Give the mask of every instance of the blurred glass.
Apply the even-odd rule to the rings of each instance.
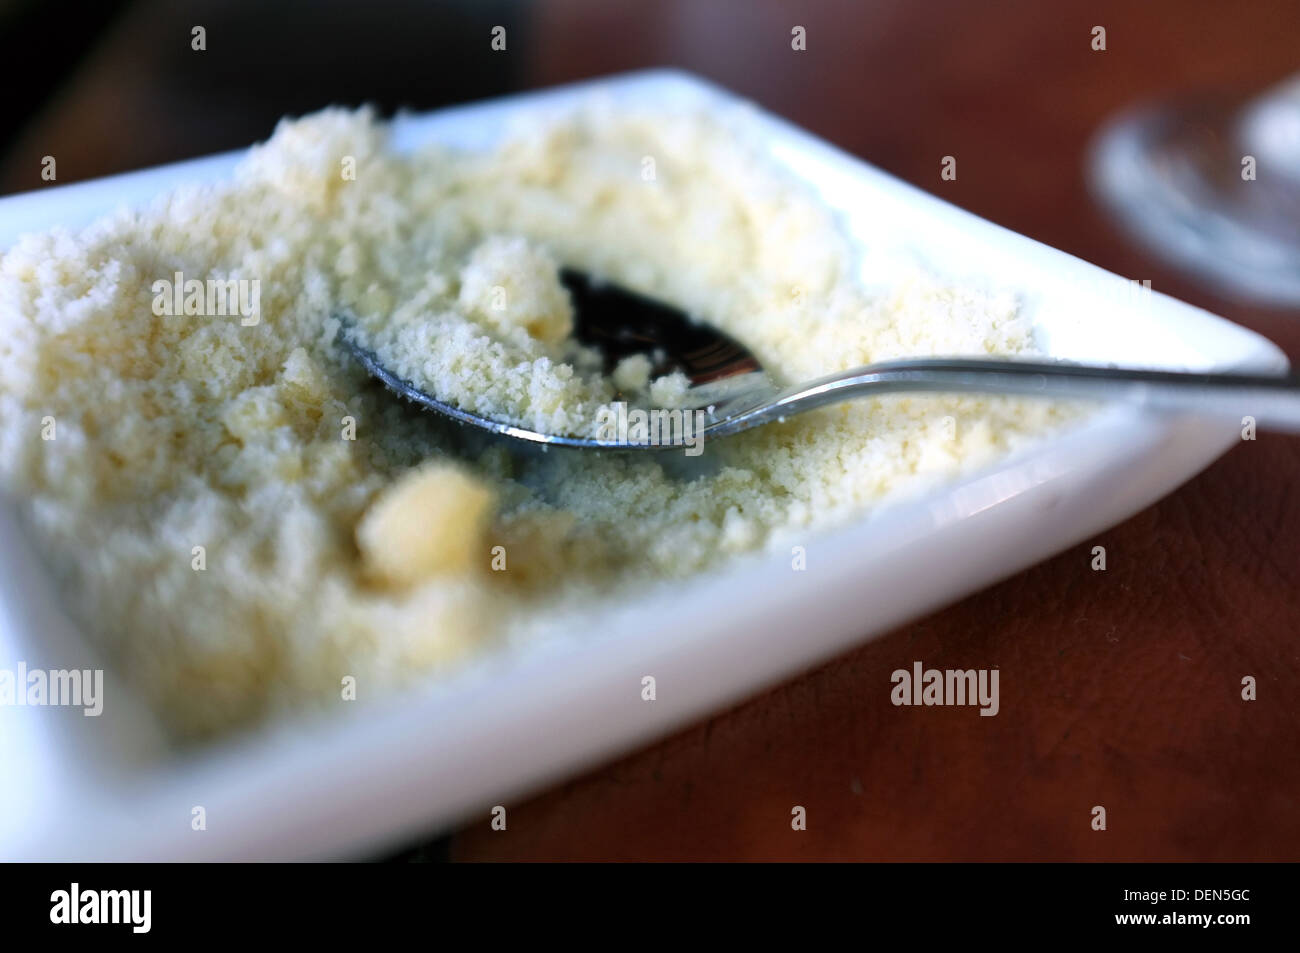
[[[1269,304],[1300,307],[1300,78],[1298,74],[1244,105],[1209,96],[1162,102],[1133,109],[1107,124],[1095,141],[1088,166],[1094,192],[1126,229],[1163,257],[1229,293]]]

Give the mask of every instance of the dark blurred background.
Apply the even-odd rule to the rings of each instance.
[[[1298,859],[1300,663],[1294,645],[1300,613],[1300,501],[1294,493],[1300,441],[1268,437],[1237,449],[1183,489],[1106,535],[1113,564],[1104,587],[1079,585],[1084,549],[1064,555],[662,742],[511,809],[510,836],[490,834],[484,821],[402,858],[977,859]],[[1201,89],[1244,98],[1300,69],[1300,3],[1295,0],[821,0],[588,0],[421,2],[414,0],[105,0],[82,4],[0,0],[0,135],[0,193],[40,188],[41,156],[57,157],[59,184],[246,145],[269,135],[277,118],[337,103],[423,109],[617,71],[674,64],[713,79],[898,176],[994,221],[1256,328],[1300,359],[1297,312],[1249,305],[1204,287],[1135,247],[1097,208],[1084,185],[1083,156],[1091,135],[1116,110],[1156,95]],[[1023,715],[992,727],[961,712],[938,713],[923,726],[885,702],[889,671],[918,657],[942,667],[975,658],[1013,660],[1022,673],[1011,701]],[[1061,819],[1109,797],[1124,804],[1106,837]],[[1261,674],[1261,701],[1246,713],[1229,690],[1243,671]],[[811,804],[818,822],[793,839],[787,825],[790,803]],[[941,156],[959,158],[958,181],[940,181]],[[807,51],[791,51],[790,29],[807,28]],[[507,51],[490,49],[491,29],[506,26]],[[206,52],[190,49],[194,25],[206,28]],[[1096,24],[1108,31],[1104,53],[1089,43]]]

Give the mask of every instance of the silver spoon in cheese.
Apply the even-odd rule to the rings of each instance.
[[[340,341],[373,376],[398,395],[450,418],[501,435],[538,444],[597,449],[669,449],[730,435],[840,401],[902,392],[972,393],[1120,402],[1160,412],[1191,413],[1236,420],[1252,416],[1260,428],[1300,432],[1300,377],[1163,371],[1051,362],[987,359],[912,359],[881,362],[783,388],[770,378],[754,355],[727,334],[692,319],[681,310],[571,269],[562,269],[560,278],[572,297],[575,315],[574,336],[582,343],[600,350],[608,371],[629,355],[644,354],[652,359],[654,378],[680,371],[691,382],[675,428],[660,426],[609,435],[608,439],[536,432],[472,413],[438,399],[399,377],[344,331]]]

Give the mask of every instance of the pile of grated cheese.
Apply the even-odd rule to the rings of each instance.
[[[342,316],[401,375],[468,408],[552,432],[582,432],[619,388],[670,401],[681,381],[653,380],[634,362],[606,380],[571,338],[572,312],[555,270],[562,262],[678,305],[745,342],[775,377],[792,382],[896,356],[1033,353],[1031,329],[1011,296],[912,276],[886,294],[869,294],[856,283],[854,252],[829,210],[756,146],[745,115],[645,113],[594,103],[515,126],[490,154],[434,149],[401,156],[387,146],[387,127],[367,112],[329,110],[281,125],[227,183],[182,189],[79,230],[28,235],[0,257],[0,480],[78,619],[181,739],[202,738],[290,710],[337,703],[341,678],[353,675],[372,698],[386,688],[447,672],[535,620],[615,598],[642,582],[715,570],[736,555],[780,547],[859,516],[889,497],[954,477],[1057,427],[1067,413],[1048,403],[954,397],[890,398],[844,404],[710,445],[695,463],[676,455],[517,451],[405,405],[369,379],[337,341]],[[173,277],[259,282],[258,317],[156,313],[154,283]]]

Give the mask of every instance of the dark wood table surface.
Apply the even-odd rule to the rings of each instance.
[[[512,806],[508,833],[490,832],[486,814],[441,843],[452,859],[1298,860],[1300,845],[1300,440],[1261,433],[1151,508],[1078,547],[655,744]],[[339,60],[338,36],[367,36],[320,15],[304,19],[292,69],[244,29],[219,29],[241,4],[138,4],[127,9],[14,141],[0,166],[0,191],[35,188],[41,154],[59,155],[64,181],[238,145],[267,134],[267,112],[342,99],[402,97],[417,106],[646,66],[677,65],[711,78],[908,181],[993,221],[1259,330],[1300,361],[1300,312],[1260,308],[1218,295],[1138,249],[1100,213],[1086,191],[1081,162],[1089,137],[1112,112],[1144,98],[1197,88],[1247,94],[1300,69],[1300,5],[1294,0],[1166,0],[779,2],[561,0],[539,4],[431,5],[453,25],[407,27],[409,55],[359,42],[352,59]],[[990,720],[963,709],[895,709],[888,699],[889,673],[918,659],[936,667],[1000,667],[1003,711]],[[205,80],[192,60],[166,51],[177,29],[211,21],[209,60],[220,74]],[[511,47],[506,56],[485,53],[484,22],[510,23]],[[379,86],[331,87],[325,75],[382,75]],[[290,6],[381,17],[370,5]],[[791,805],[808,807],[808,831],[790,830]],[[1107,572],[1088,569],[1093,544],[1107,548]],[[958,157],[958,180],[940,181],[943,155]],[[789,49],[793,25],[807,27],[807,52]],[[1090,809],[1107,806],[1108,830],[1092,831]],[[1245,674],[1259,682],[1256,702],[1240,698]],[[1091,29],[1107,30],[1107,51],[1091,50]]]

